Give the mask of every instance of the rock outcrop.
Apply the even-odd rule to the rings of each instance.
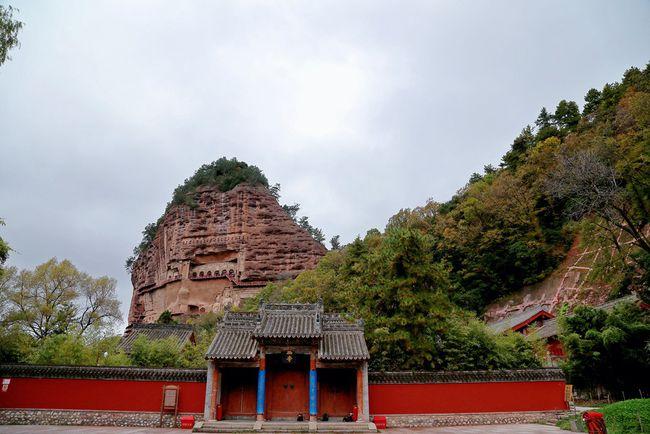
[[[540,282],[523,288],[519,291],[511,294],[487,306],[484,319],[489,323],[497,321],[514,314],[541,307],[556,315],[559,308],[566,303],[570,309],[579,304],[596,306],[606,302],[611,286],[601,282],[589,280],[589,276],[601,249],[597,248],[581,248],[577,238],[563,262],[547,277]]]
[[[201,187],[195,194],[196,206],[176,205],[167,210],[151,245],[134,263],[132,270],[133,295],[129,313],[129,323],[153,323],[166,309],[176,316],[222,310],[227,307],[240,304],[243,299],[253,296],[270,281],[295,277],[304,270],[314,268],[326,251],[325,247],[316,241],[290,218],[265,187],[241,184],[226,193],[212,187]]]

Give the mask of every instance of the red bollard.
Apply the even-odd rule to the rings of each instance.
[[[377,429],[386,429],[387,427],[387,421],[386,416],[374,416],[373,418],[373,422],[375,425]]]
[[[358,419],[358,416],[359,410],[357,405],[354,405],[352,411],[352,419],[355,423]]]
[[[193,415],[187,415],[181,417],[181,429],[192,429],[194,426],[195,420]]]
[[[587,411],[582,414],[583,420],[587,427],[589,434],[607,434],[607,430],[603,416],[603,414],[598,412],[592,411]]]
[[[216,419],[219,421],[223,419],[223,409],[221,404],[218,404],[216,410]]]

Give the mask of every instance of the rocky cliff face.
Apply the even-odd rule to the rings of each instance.
[[[326,251],[325,247],[316,241],[290,218],[266,188],[240,185],[227,192],[221,192],[215,188],[203,187],[196,193],[196,207],[174,206],[166,212],[150,247],[136,261],[132,270],[133,295],[129,315],[129,323],[154,322],[163,311],[168,310],[174,315],[192,314],[220,310],[231,305],[238,305],[242,300],[255,294],[269,281],[294,277],[304,270],[314,268]]]
[[[508,316],[539,307],[543,307],[550,312],[556,314],[559,308],[566,303],[571,308],[579,304],[594,305],[600,305],[607,300],[611,286],[603,283],[590,281],[589,276],[592,271],[594,263],[602,249],[598,248],[580,248],[577,238],[564,260],[554,272],[537,284],[525,287],[521,290],[493,303],[486,308],[485,319],[488,322],[498,321]]]

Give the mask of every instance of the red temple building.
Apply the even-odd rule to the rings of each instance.
[[[357,422],[369,422],[368,375],[367,363],[369,356],[361,321],[350,322],[339,314],[324,313],[322,304],[262,304],[258,312],[227,312],[217,327],[216,335],[207,353],[208,371],[204,416],[207,424],[220,420],[293,421],[340,420],[351,415]]]

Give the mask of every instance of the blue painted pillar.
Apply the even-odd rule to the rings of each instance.
[[[316,421],[318,412],[317,391],[317,379],[316,362],[315,355],[316,354],[312,353],[310,359],[309,386],[309,405],[310,421]]]
[[[257,421],[264,421],[265,399],[265,359],[264,355],[261,355],[258,374],[257,395]]]

